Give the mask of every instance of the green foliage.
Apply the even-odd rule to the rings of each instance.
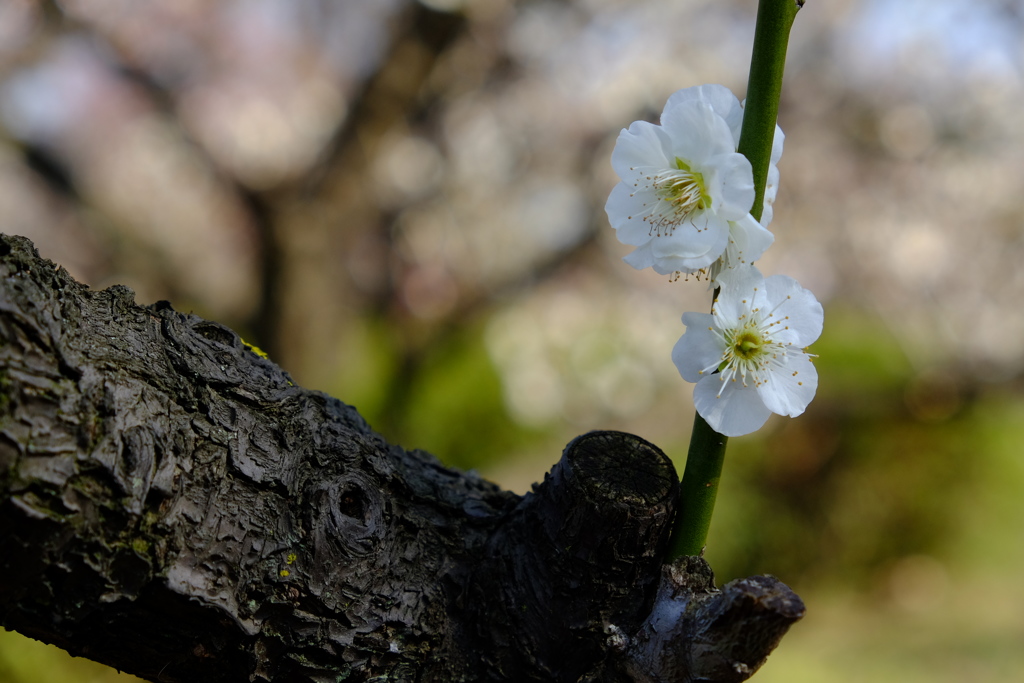
[[[378,320],[369,317],[355,319],[345,331],[345,336],[338,345],[338,356],[344,361],[337,371],[329,393],[342,399],[357,408],[370,425],[380,429],[379,425],[383,422],[390,389],[394,383],[397,373],[399,346],[394,333]]]
[[[818,355],[816,365],[823,378],[820,382],[816,401],[843,401],[845,411],[887,412],[894,400],[898,402],[914,371],[902,346],[882,320],[853,307],[840,304],[828,306],[823,336],[810,349]]]
[[[0,683],[132,683],[140,679],[88,660],[73,657],[57,647],[42,643],[13,632],[0,630]]]
[[[537,442],[540,433],[525,430],[511,419],[505,407],[500,379],[484,347],[481,328],[471,328],[454,335],[448,342],[425,360],[421,370],[411,384],[401,430],[403,435],[416,435],[406,443],[427,450],[441,458],[448,464],[465,469],[478,467],[489,459],[505,457],[532,442]]]
[[[368,423],[392,441],[408,447],[427,450],[450,465],[466,469],[480,466],[490,460],[498,460],[542,438],[542,433],[524,429],[511,419],[505,406],[501,381],[485,348],[482,325],[474,325],[452,332],[439,344],[431,344],[423,357],[409,352],[407,340],[396,339],[394,331],[382,325],[367,321],[361,328],[350,331],[344,357],[360,359],[358,363],[349,364],[339,373],[333,394],[344,397],[358,409]]]

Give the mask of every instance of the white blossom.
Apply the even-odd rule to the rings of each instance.
[[[697,411],[714,430],[726,436],[739,436],[758,430],[772,413],[794,417],[804,412],[817,389],[817,373],[805,348],[820,336],[823,320],[823,309],[813,295],[791,278],[779,274],[765,279],[755,267],[740,268],[723,286],[710,314],[687,312],[681,318],[687,330],[673,349],[672,358],[683,378],[695,383],[694,401]]]
[[[736,152],[736,140],[728,122],[718,110],[726,105],[723,92],[735,99],[723,86],[700,86],[675,93],[662,112],[660,125],[639,121],[621,132],[612,155],[612,164],[621,181],[612,191],[606,205],[609,221],[623,243],[638,247],[624,259],[636,269],[651,267],[660,274],[679,272],[692,273],[710,267],[725,251],[729,243],[731,221],[743,221],[754,201],[752,169],[746,158]]]

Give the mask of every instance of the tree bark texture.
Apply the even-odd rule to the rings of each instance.
[[[283,371],[222,325],[173,310],[166,302],[139,307],[126,287],[93,292],[38,255],[25,238],[0,236],[0,610],[3,626],[153,681],[438,681],[681,682],[746,680],[804,610],[798,597],[771,576],[745,579],[715,590],[710,570],[700,557],[662,564],[679,491],[674,467],[659,449],[636,436],[596,431],[574,439],[542,482],[524,497],[506,492],[473,474],[451,470],[423,451],[401,449],[374,433],[353,408],[329,396],[297,387]]]

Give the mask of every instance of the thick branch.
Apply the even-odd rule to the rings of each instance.
[[[597,432],[574,439],[545,481],[522,498],[471,475],[447,469],[429,454],[388,445],[351,407],[322,394],[295,387],[286,374],[223,326],[174,311],[167,303],[138,307],[125,287],[93,292],[38,255],[24,238],[0,237],[0,576],[0,612],[5,626],[154,681],[739,681],[750,675],[801,611],[798,598],[774,580],[756,578],[715,592],[704,562],[661,568],[677,493],[672,463],[654,446],[627,433]]]

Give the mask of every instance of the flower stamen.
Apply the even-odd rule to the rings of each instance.
[[[699,231],[706,229],[706,225],[699,226],[691,220],[697,213],[711,208],[712,200],[707,191],[703,174],[692,170],[687,162],[677,156],[674,168],[645,177],[649,188],[658,199],[649,205],[645,202],[643,220],[651,226],[651,236],[670,236],[676,228],[688,221]]]
[[[781,321],[773,321],[774,309],[766,315],[761,315],[759,309],[753,309],[749,317],[745,315],[738,326],[714,331],[716,335],[721,341],[723,352],[717,368],[722,385],[718,393],[719,398],[726,382],[734,382],[738,380],[744,387],[752,385],[756,387],[763,385],[770,381],[771,373],[786,364],[790,344],[774,341],[771,335],[772,329]]]

